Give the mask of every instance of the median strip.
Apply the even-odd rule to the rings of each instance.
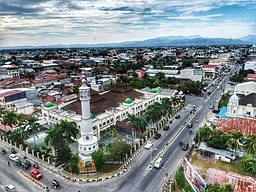
[[[46,185],[45,187],[43,184],[32,177],[24,172],[20,170],[19,172],[22,174],[20,175],[22,175],[30,180],[34,183],[39,187],[43,189],[46,189]]]

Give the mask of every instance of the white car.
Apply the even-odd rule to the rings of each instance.
[[[8,192],[16,192],[16,191],[15,187],[11,184],[5,186],[5,191]]]
[[[161,158],[159,158],[155,161],[154,166],[156,168],[160,168],[161,167],[163,163],[163,159]]]
[[[11,154],[10,156],[9,154],[9,159],[11,159],[13,161],[18,161],[19,159],[19,157],[15,154]]]
[[[154,144],[150,141],[147,141],[147,142],[144,146],[145,149],[150,149],[153,145]]]

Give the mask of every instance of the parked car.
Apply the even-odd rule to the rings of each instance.
[[[189,134],[192,134],[193,132],[192,128],[189,129]]]
[[[154,136],[155,139],[159,139],[161,136],[161,134],[160,133],[156,133]]]
[[[163,129],[164,130],[168,130],[169,129],[169,125],[165,125]]]
[[[9,157],[10,160],[14,161],[18,161],[19,159],[19,157],[15,154],[10,154]]]
[[[181,118],[180,117],[180,115],[178,114],[174,117],[177,119]]]
[[[150,141],[147,141],[146,145],[144,145],[145,150],[146,149],[150,149],[153,145],[154,144]]]
[[[5,192],[16,192],[16,188],[11,184],[7,185],[5,187]]]
[[[155,161],[154,166],[156,168],[160,168],[161,167],[163,163],[163,159],[161,158],[159,158]]]
[[[30,173],[31,176],[38,180],[38,179],[42,178],[42,173],[38,170],[40,169],[34,168],[33,168]]]

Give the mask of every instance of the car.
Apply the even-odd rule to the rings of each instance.
[[[163,163],[163,159],[161,158],[159,158],[155,161],[154,166],[156,168],[160,168],[161,167]]]
[[[11,184],[7,185],[5,187],[5,192],[16,192],[16,188]]]
[[[33,168],[30,173],[30,175],[34,178],[38,180],[38,179],[42,178],[42,173],[38,170],[40,169],[34,168]]]
[[[179,143],[180,146],[183,146],[184,143],[183,140],[180,140]]]
[[[15,161],[17,162],[19,159],[19,157],[15,154],[10,154],[9,157],[10,160]]]
[[[189,132],[190,135],[191,133],[192,135],[193,131],[190,127]]]
[[[154,144],[150,141],[147,141],[146,145],[144,145],[145,150],[146,149],[150,149],[153,145]]]
[[[182,150],[187,151],[189,147],[189,143],[183,143],[182,148]]]
[[[193,126],[193,123],[188,123],[187,127],[190,128],[194,127]]]
[[[24,162],[22,162],[22,167],[24,170],[28,169],[31,165],[31,163],[27,160]]]
[[[60,188],[60,185],[58,181],[54,179],[53,180],[52,184],[55,189]]]
[[[155,139],[159,139],[161,136],[161,134],[160,133],[156,133],[154,136]]]
[[[175,118],[178,119],[180,118],[180,115],[176,115]]]
[[[165,125],[163,129],[164,131],[165,129],[165,131],[169,129],[169,125]]]

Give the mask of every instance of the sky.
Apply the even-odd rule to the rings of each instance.
[[[90,44],[142,40],[158,37],[167,36],[184,36],[199,35],[207,37],[240,38],[252,34],[256,34],[256,0],[0,0],[0,47],[34,45],[32,46],[66,44]]]

